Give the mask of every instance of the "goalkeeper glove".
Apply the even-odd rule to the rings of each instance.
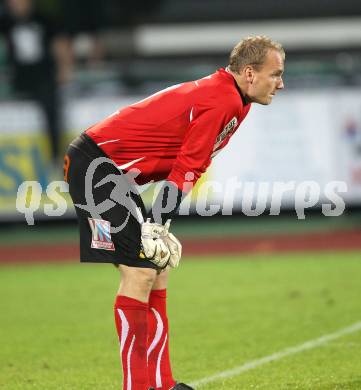
[[[152,262],[160,268],[165,268],[168,264],[171,254],[169,249],[167,245],[163,240],[166,233],[165,226],[155,223],[151,223],[149,217],[141,226],[141,242],[144,254],[147,259]]]
[[[162,236],[163,240],[166,244],[169,249],[170,253],[169,263],[170,267],[174,268],[178,267],[181,258],[182,252],[182,246],[180,242],[173,234],[169,232],[169,229],[171,221],[169,218],[164,226],[164,231]]]

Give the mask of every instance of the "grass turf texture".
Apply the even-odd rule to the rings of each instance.
[[[186,259],[178,270],[173,272],[169,289],[169,314],[171,322],[171,349],[175,376],[183,381],[190,382],[239,365],[338,330],[361,320],[360,302],[361,292],[361,253],[292,254],[272,256],[249,256],[221,258],[205,261]],[[21,267],[2,266],[0,270],[0,310],[1,314],[0,351],[0,389],[13,390],[40,389],[105,390],[120,389],[120,368],[117,339],[113,322],[112,305],[118,282],[118,275],[113,267],[104,265],[53,264]],[[201,387],[210,390],[257,389],[303,389],[316,390],[361,389],[361,331],[340,338],[322,346],[267,364],[234,377]]]

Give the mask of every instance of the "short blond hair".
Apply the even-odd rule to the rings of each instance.
[[[285,52],[281,44],[272,40],[266,36],[255,36],[253,37],[247,37],[243,39],[235,46],[231,52],[229,59],[229,69],[233,72],[237,73],[243,69],[246,65],[251,65],[257,69],[261,67],[265,63],[266,56],[269,50],[277,50],[282,56],[285,60]]]

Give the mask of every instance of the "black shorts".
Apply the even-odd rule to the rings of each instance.
[[[153,263],[145,259],[141,252],[141,222],[146,214],[145,206],[134,184],[103,152],[85,133],[71,143],[64,158],[64,179],[69,183],[69,191],[73,201],[78,219],[80,234],[80,261],[85,262],[123,264],[129,266],[158,269]]]

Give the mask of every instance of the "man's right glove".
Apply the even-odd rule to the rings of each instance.
[[[147,260],[151,261],[161,269],[166,267],[169,263],[171,254],[170,250],[167,245],[164,241],[164,236],[166,235],[165,226],[155,223],[151,223],[149,217],[141,226],[141,241],[143,249],[144,254]]]
[[[164,231],[162,236],[163,240],[167,245],[170,251],[169,265],[173,268],[179,267],[178,266],[181,258],[182,252],[182,246],[180,242],[173,234],[169,232],[169,229],[171,221],[172,220],[168,219],[164,226]]]

